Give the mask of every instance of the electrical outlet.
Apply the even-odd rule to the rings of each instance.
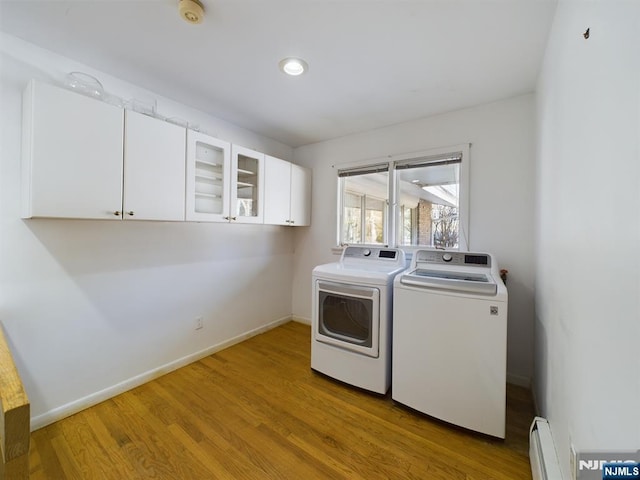
[[[195,323],[195,330],[198,330],[203,328],[203,318],[201,317],[197,317]]]

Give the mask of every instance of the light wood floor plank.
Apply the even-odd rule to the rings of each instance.
[[[528,456],[528,427],[533,417],[531,397],[526,389],[508,386],[507,439],[503,441],[457,428],[395,404],[389,394],[382,396],[362,391],[316,373],[310,370],[310,327],[292,322],[215,354],[40,430],[32,433],[30,456],[31,479],[76,479],[198,479],[245,480],[262,479],[305,480],[341,479],[356,480],[396,479],[473,480],[525,480],[531,478]]]

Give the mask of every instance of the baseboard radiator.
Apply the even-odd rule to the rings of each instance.
[[[530,428],[530,445],[529,454],[533,480],[562,480],[562,476],[551,431],[547,420],[540,417],[535,417]]]

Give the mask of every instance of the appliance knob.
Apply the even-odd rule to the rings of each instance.
[[[366,249],[364,250],[363,251],[363,255],[366,257],[371,255],[371,250],[367,249]]]
[[[451,254],[449,253],[444,253],[442,256],[442,260],[445,262],[451,262],[452,258],[453,258]]]

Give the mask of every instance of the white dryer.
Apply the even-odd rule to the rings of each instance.
[[[505,438],[506,388],[507,290],[500,277],[497,262],[490,254],[421,250],[415,253],[409,270],[396,277],[394,284],[394,315],[392,397],[395,401],[441,420],[476,431],[501,438]]]
[[[350,246],[344,250],[340,261],[315,267],[312,274],[313,288],[312,334],[311,343],[311,368],[348,384],[377,393],[384,394],[388,391],[391,380],[391,326],[393,283],[395,276],[407,267],[404,252],[398,249]]]

